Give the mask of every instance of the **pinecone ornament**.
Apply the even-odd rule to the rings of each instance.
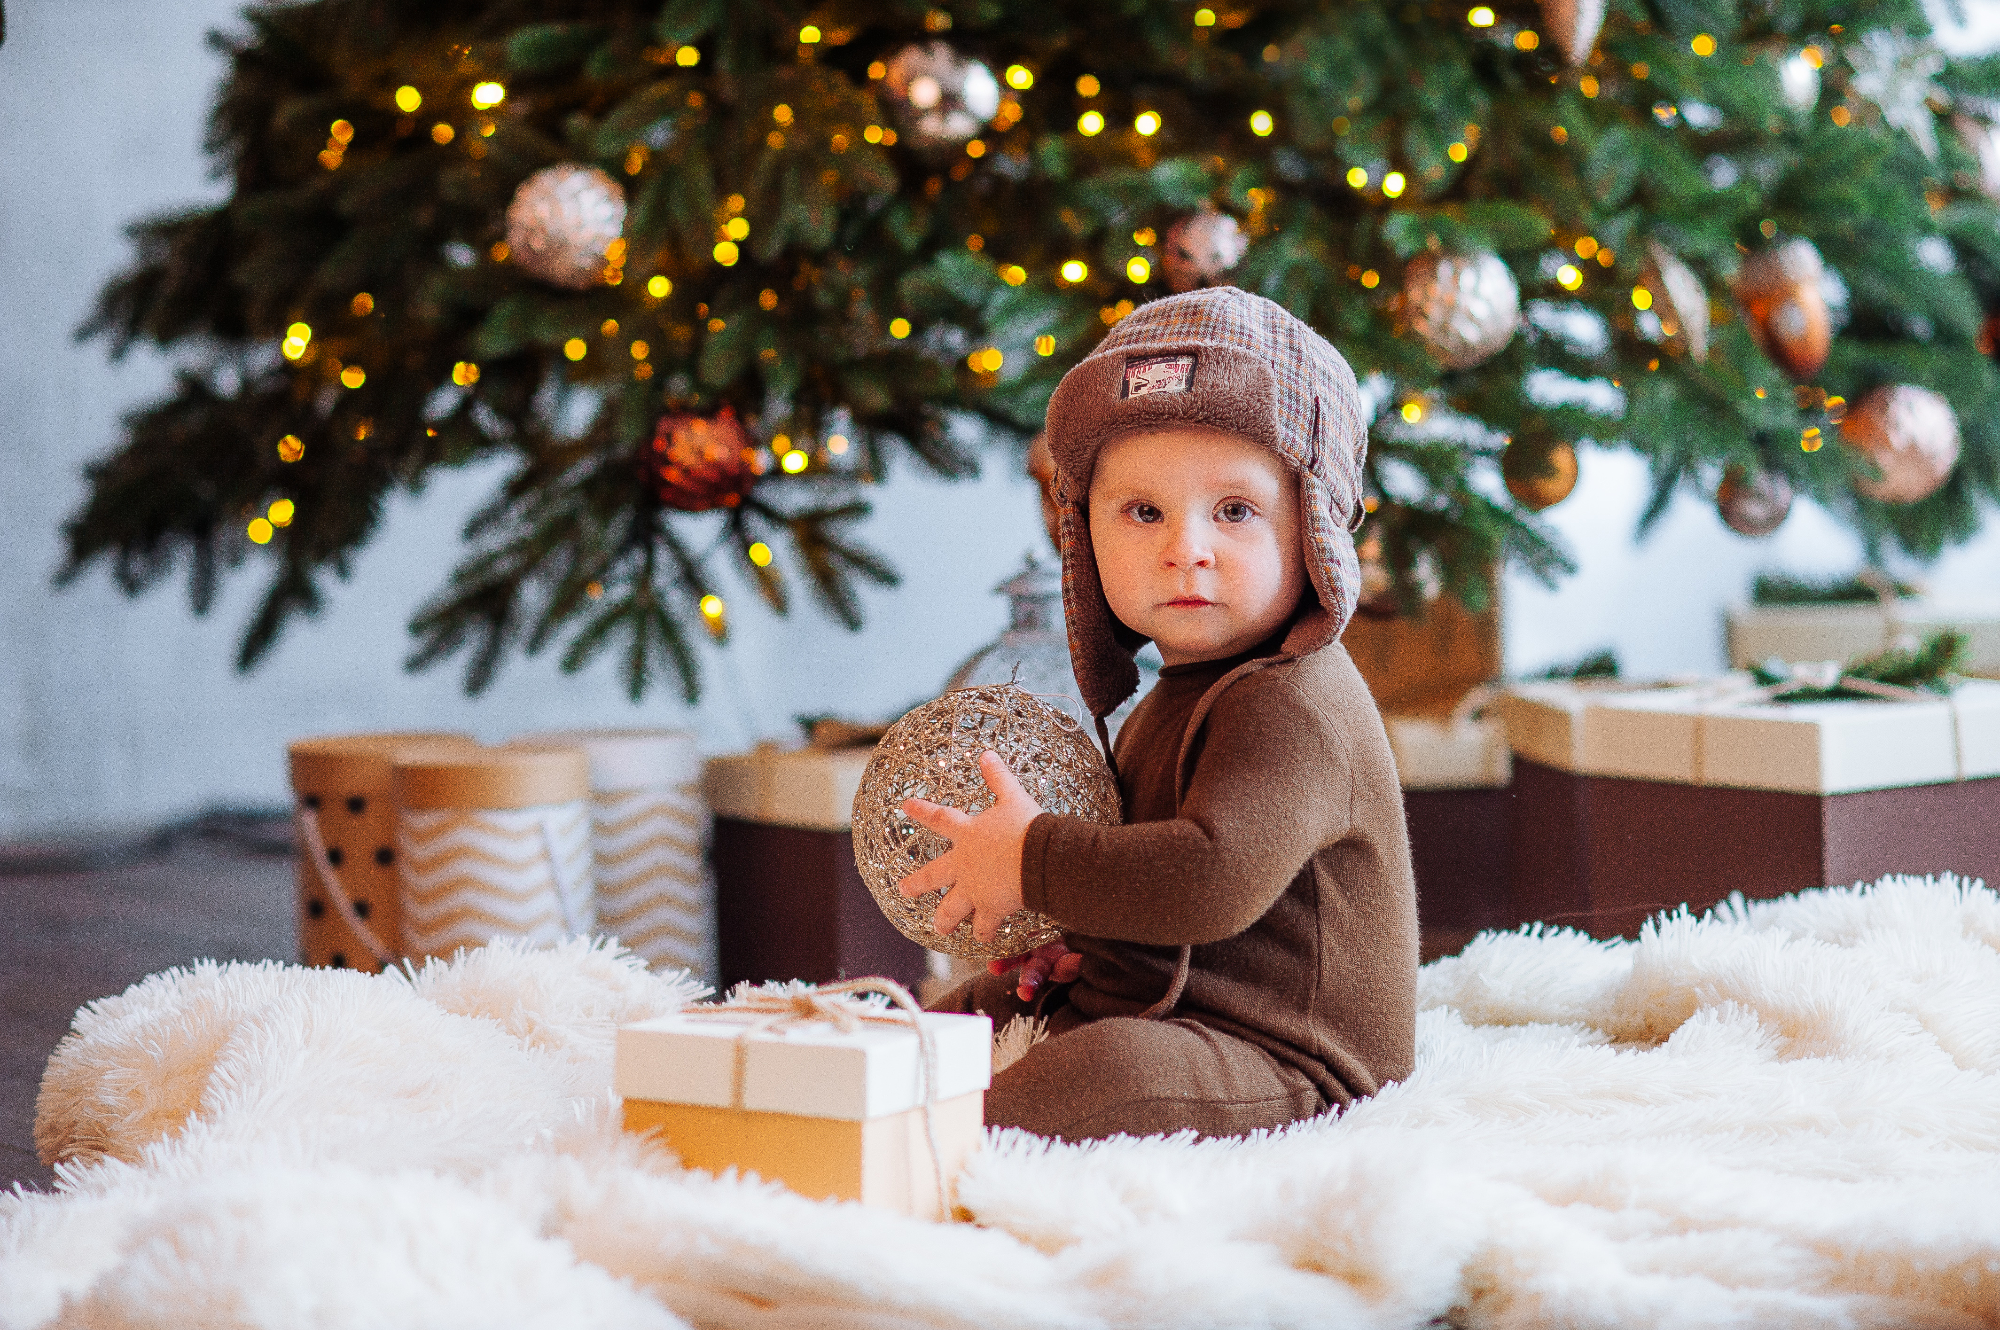
[[[713,417],[674,412],[658,421],[647,469],[657,495],[665,506],[690,513],[737,506],[761,472],[753,439],[729,406],[722,407]]]
[[[620,241],[626,213],[625,189],[601,169],[565,163],[538,171],[518,187],[506,211],[507,246],[512,260],[538,279],[566,289],[584,290],[603,283],[613,265],[613,245]]]

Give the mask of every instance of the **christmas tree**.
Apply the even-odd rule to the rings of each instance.
[[[1347,355],[1377,401],[1364,554],[1404,606],[1441,587],[1477,604],[1503,558],[1553,577],[1567,564],[1534,512],[1568,493],[1579,440],[1632,447],[1652,464],[1655,516],[1682,486],[1710,492],[1739,531],[1768,532],[1800,491],[1845,515],[1872,552],[1928,556],[1973,532],[2000,487],[1999,392],[1985,311],[2000,304],[2000,153],[1986,117],[2000,65],[1937,54],[1917,0],[1855,6],[1800,0],[1547,0],[1543,5],[1123,3],[1080,7],[1028,0],[736,5],[719,0],[311,0],[249,9],[215,110],[209,147],[233,188],[224,203],[139,224],[134,264],[108,286],[84,334],[175,349],[184,365],[172,395],[136,413],[69,527],[69,576],[102,558],[134,593],[186,566],[196,610],[208,608],[223,570],[254,565],[269,582],[239,654],[246,668],[347,569],[394,490],[476,457],[507,456],[513,474],[469,529],[467,558],[415,622],[415,666],[463,653],[476,690],[511,652],[559,644],[569,669],[615,648],[636,698],[666,664],[695,695],[694,632],[727,630],[716,570],[734,560],[780,610],[800,582],[853,625],[856,581],[895,577],[853,534],[868,484],[902,456],[947,476],[974,469],[966,437],[1019,441],[1035,430],[1059,375],[1139,301],[1222,280],[1268,295],[1320,329]]]

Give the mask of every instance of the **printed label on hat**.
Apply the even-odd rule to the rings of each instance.
[[[1125,368],[1122,398],[1134,398],[1159,392],[1187,392],[1190,388],[1196,357],[1192,354],[1173,354],[1128,360]]]

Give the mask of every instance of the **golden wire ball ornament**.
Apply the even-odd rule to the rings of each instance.
[[[865,770],[853,804],[853,841],[858,871],[884,914],[901,933],[929,949],[971,959],[1019,956],[1061,936],[1054,922],[1025,908],[1006,918],[991,943],[975,939],[970,919],[943,936],[931,928],[940,893],[905,900],[896,889],[900,880],[950,849],[950,841],[912,822],[900,809],[905,800],[917,797],[973,814],[995,802],[978,769],[979,756],[990,749],[1002,758],[1030,797],[1045,811],[1114,826],[1123,821],[1117,785],[1092,740],[1072,717],[1013,683],[955,689],[905,715],[887,730]]]

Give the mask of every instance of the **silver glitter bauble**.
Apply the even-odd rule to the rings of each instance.
[[[1691,269],[1657,241],[1648,241],[1648,263],[1641,280],[1653,297],[1652,311],[1659,322],[1661,335],[1669,339],[1681,339],[1691,357],[1698,361],[1705,360],[1709,331],[1709,311],[1706,291]]]
[[[1406,268],[1402,297],[1407,320],[1441,363],[1451,368],[1466,369],[1485,361],[1506,345],[1520,323],[1519,288],[1505,264],[1493,253],[1473,254],[1422,254]]]
[[[1249,242],[1234,217],[1207,207],[1179,220],[1169,228],[1161,252],[1161,268],[1169,287],[1176,293],[1183,293],[1214,284],[1240,261],[1247,251]]]
[[[1606,10],[1606,0],[1540,0],[1543,24],[1555,41],[1568,64],[1574,67],[1585,64],[1601,30]]]
[[[563,288],[581,290],[602,284],[612,263],[612,245],[621,238],[626,212],[625,189],[601,169],[567,163],[538,171],[518,186],[506,212],[507,243],[511,259],[534,277]]]
[[[852,819],[855,858],[860,874],[883,913],[900,932],[928,949],[962,957],[1001,958],[1021,955],[1061,936],[1052,920],[1024,909],[1006,918],[992,943],[977,941],[969,919],[944,936],[930,928],[940,894],[904,899],[896,889],[900,881],[950,848],[948,840],[911,822],[900,809],[904,800],[917,797],[974,814],[991,806],[994,799],[977,767],[980,755],[989,749],[998,753],[1042,810],[1114,826],[1122,820],[1118,788],[1095,745],[1074,719],[1011,683],[955,690],[905,715],[888,729],[867,766],[854,801]]]
[[[1789,516],[1794,496],[1790,482],[1782,473],[1760,470],[1753,476],[1742,467],[1732,465],[1726,469],[1716,493],[1716,505],[1719,516],[1732,531],[1750,538],[1764,538],[1775,532]]]
[[[916,146],[960,145],[973,138],[998,111],[1001,96],[999,83],[984,63],[961,56],[942,40],[906,45],[887,62],[884,83],[906,137]]]
[[[1936,492],[1950,475],[1960,455],[1960,428],[1949,402],[1937,392],[1910,385],[1884,385],[1872,390],[1848,411],[1840,426],[1844,443],[1862,453],[1881,473],[1880,478],[1857,478],[1853,487],[1864,496],[1887,503],[1904,504],[1917,502]]]

